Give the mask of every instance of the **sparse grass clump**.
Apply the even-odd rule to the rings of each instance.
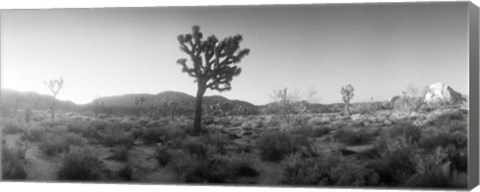
[[[273,132],[268,132],[262,135],[257,141],[256,146],[260,151],[260,155],[263,160],[277,162],[281,160],[288,155],[299,151],[303,148],[310,148],[310,144],[308,139],[304,136],[300,135],[292,135],[284,132],[276,131],[271,131]]]
[[[58,173],[58,180],[71,180],[86,181],[90,181],[99,179],[100,171],[102,169],[101,164],[101,160],[99,160],[98,156],[93,149],[89,148],[79,147],[73,147],[70,152],[63,157],[62,167],[60,169]]]
[[[26,171],[25,170],[23,162],[17,157],[13,151],[7,148],[3,144],[2,149],[1,155],[2,171],[2,179],[5,180],[22,180],[26,179],[27,175]]]

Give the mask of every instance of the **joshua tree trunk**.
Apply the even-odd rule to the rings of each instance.
[[[349,102],[346,102],[345,105],[345,110],[348,116],[351,116],[351,113],[349,107]]]
[[[202,108],[202,104],[203,96],[206,90],[206,88],[199,80],[198,87],[196,96],[195,113],[194,120],[193,135],[197,135],[200,133],[201,127]]]
[[[51,117],[51,121],[54,121],[55,115],[55,104],[56,102],[55,101],[56,99],[54,95],[52,102]]]

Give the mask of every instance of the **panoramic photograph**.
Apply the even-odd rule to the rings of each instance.
[[[434,3],[379,3],[355,4],[166,7],[2,10],[0,20],[1,72],[0,120],[1,138],[1,181],[151,184],[197,184],[216,185],[393,188],[437,188],[464,189],[468,187],[467,150],[469,102],[468,25],[468,2]]]

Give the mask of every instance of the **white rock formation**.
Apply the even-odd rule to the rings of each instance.
[[[428,104],[449,104],[460,103],[466,100],[465,99],[460,93],[459,93],[455,91],[449,86],[445,84],[438,82],[440,83],[435,83],[430,85],[427,90],[424,101]]]

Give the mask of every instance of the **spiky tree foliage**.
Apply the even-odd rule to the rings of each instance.
[[[143,105],[146,100],[146,98],[142,96],[139,96],[135,97],[135,103],[137,110],[137,118],[140,117],[141,112],[143,107]]]
[[[245,56],[249,54],[250,49],[240,49],[239,45],[243,38],[239,35],[228,37],[220,41],[213,34],[205,39],[204,40],[199,26],[193,26],[191,34],[178,35],[178,41],[180,44],[180,50],[184,52],[190,57],[191,65],[187,65],[187,58],[178,59],[176,62],[182,66],[182,71],[194,78],[197,85],[194,125],[193,134],[195,135],[199,133],[201,128],[202,99],[207,89],[216,90],[220,92],[230,90],[231,88],[231,82],[233,78],[241,73],[241,69],[237,65]]]
[[[342,96],[342,99],[345,104],[345,110],[346,114],[351,115],[350,109],[349,108],[350,102],[354,95],[354,87],[352,85],[348,84],[349,85],[343,86],[342,85],[341,90],[340,92]]]
[[[61,89],[63,88],[63,85],[64,81],[62,77],[58,78],[60,79],[52,79],[47,82],[47,81],[44,82],[52,93],[53,96],[51,110],[51,120],[54,121],[55,115],[55,111],[56,97]]]

